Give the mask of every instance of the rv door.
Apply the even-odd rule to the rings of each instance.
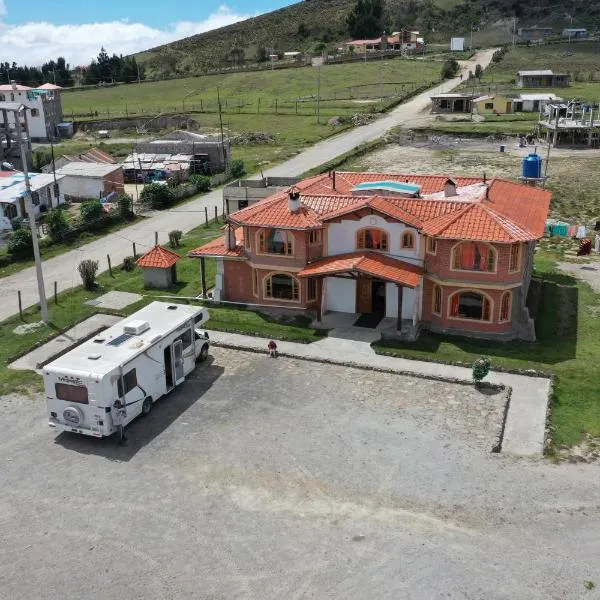
[[[176,340],[173,344],[174,369],[175,379],[175,386],[182,382],[185,378],[184,364],[183,351],[183,342],[180,340]]]

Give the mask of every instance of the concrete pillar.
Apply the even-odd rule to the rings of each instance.
[[[401,334],[402,330],[402,313],[403,291],[403,287],[404,286],[397,284],[398,294],[398,298],[397,321],[397,329]]]
[[[203,257],[200,257],[200,269],[201,281],[202,293],[204,298],[207,298],[206,272],[205,265],[205,257],[201,256]]]

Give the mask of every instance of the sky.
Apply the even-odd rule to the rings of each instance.
[[[109,54],[128,54],[217,28],[292,4],[297,0],[179,0],[172,3],[154,0],[0,0],[0,61],[16,62],[20,65],[38,66],[62,55],[71,66],[89,64],[103,45]]]

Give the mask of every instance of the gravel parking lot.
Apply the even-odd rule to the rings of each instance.
[[[129,446],[120,448],[113,439],[97,440],[55,433],[47,428],[42,398],[7,397],[0,404],[0,598],[15,599],[255,599],[273,598],[558,600],[600,597],[587,581],[600,587],[600,492],[598,465],[553,465],[547,461],[519,460],[489,453],[505,398],[502,393],[482,393],[469,386],[446,384],[388,374],[214,348],[210,362],[200,367],[177,392],[158,402],[149,418],[131,425]]]

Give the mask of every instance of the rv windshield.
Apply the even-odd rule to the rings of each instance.
[[[88,404],[88,391],[86,387],[81,385],[74,385],[63,383],[55,383],[56,398],[65,401],[84,404]]]

